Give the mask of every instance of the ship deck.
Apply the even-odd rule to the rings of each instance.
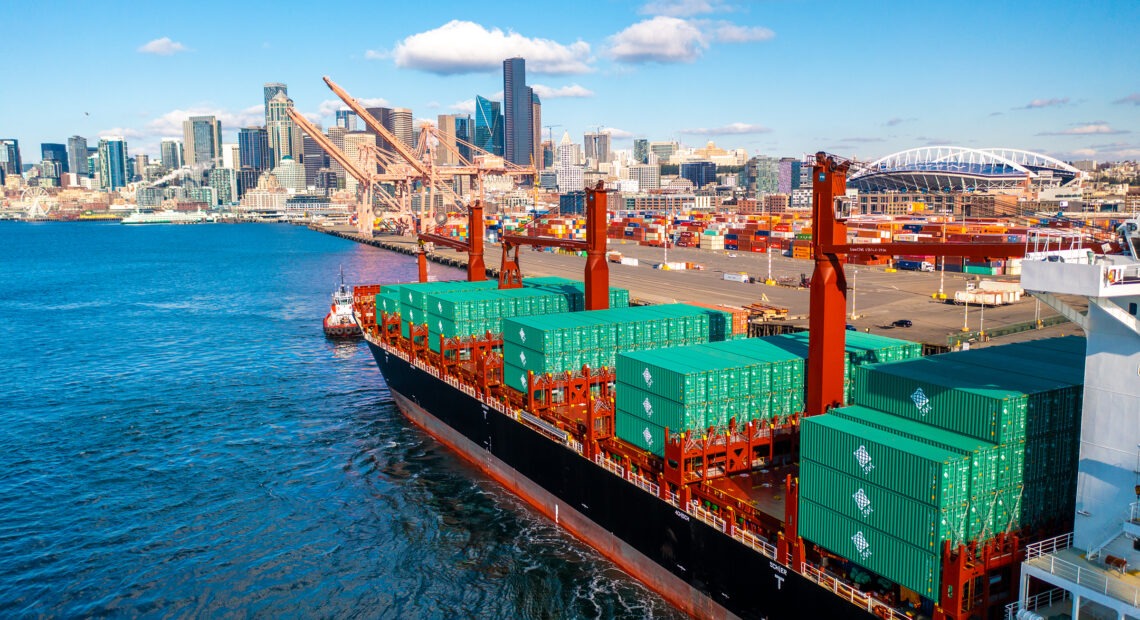
[[[745,502],[765,514],[782,523],[785,516],[785,480],[787,475],[798,475],[798,468],[790,465],[772,467],[715,479],[707,484],[722,493]]]

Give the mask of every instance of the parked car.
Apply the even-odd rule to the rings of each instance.
[[[891,325],[894,327],[900,327],[907,328],[912,327],[912,321],[908,319],[901,319],[893,321]]]
[[[846,323],[846,330],[849,331],[858,331],[856,327],[853,325],[848,323],[847,325]]]

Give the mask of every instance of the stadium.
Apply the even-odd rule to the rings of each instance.
[[[1024,150],[1005,148],[991,148],[979,149],[951,146],[928,146],[901,151],[879,159],[864,166],[852,166],[859,169],[849,177],[848,186],[866,192],[908,191],[933,192],[965,191],[970,192],[1012,192],[1072,186],[1079,186],[1083,174],[1072,166],[1049,156]]]

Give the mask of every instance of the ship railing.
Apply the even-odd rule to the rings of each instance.
[[[1030,544],[1025,547],[1027,560],[1033,559],[1037,557],[1054,553],[1068,548],[1072,546],[1072,541],[1073,535],[1071,532],[1066,534],[1061,535]]]
[[[727,524],[725,520],[712,512],[704,508],[695,500],[690,503],[688,512],[707,524],[717,529],[722,532],[727,532]]]
[[[884,602],[868,594],[862,592],[826,573],[822,570],[804,561],[801,567],[800,573],[812,581],[843,599],[882,618],[887,618],[891,620],[908,620],[908,617]]]
[[[1084,567],[1064,559],[1055,554],[1051,554],[1046,557],[1039,557],[1031,562],[1033,567],[1047,571],[1052,575],[1135,606],[1140,606],[1140,588],[1129,584],[1119,579],[1108,576],[1105,572],[1096,568]]]
[[[619,477],[625,479],[625,468],[621,466],[600,454],[595,457],[595,463]]]
[[[659,496],[660,492],[660,486],[639,475],[630,474],[627,479],[640,489],[655,496]]]
[[[582,443],[572,438],[567,438],[567,445],[574,450],[577,454],[581,455],[583,452],[583,448]]]
[[[1050,590],[1028,597],[1023,606],[1020,601],[1016,601],[1006,606],[1006,620],[1016,620],[1018,612],[1022,610],[1031,611],[1044,608],[1048,608],[1065,601],[1070,600],[1070,593],[1066,590],[1062,588],[1052,588]]]
[[[740,528],[734,527],[731,534],[733,538],[745,545],[773,560],[777,560],[777,551],[776,547],[762,540],[753,534]]]
[[[677,494],[671,491],[666,490],[665,495],[666,501],[674,506],[679,508],[680,506],[679,498]]]

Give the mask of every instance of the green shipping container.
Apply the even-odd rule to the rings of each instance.
[[[617,411],[652,422],[660,426],[669,428],[674,431],[685,431],[705,428],[710,405],[704,402],[682,403],[640,389],[625,385],[619,385],[616,390],[616,405]]]
[[[941,554],[941,541],[948,540],[955,544],[967,541],[970,507],[966,503],[938,507],[923,503],[808,460],[802,460],[800,467],[800,497],[892,535],[910,544],[934,554]]]
[[[801,426],[801,457],[827,466],[860,479],[895,491],[910,498],[938,507],[966,503],[969,498],[970,463],[967,457],[944,449],[915,441],[853,421],[830,415],[807,417]]]
[[[810,501],[801,500],[799,506],[799,535],[879,575],[908,588],[929,599],[936,599],[939,593],[941,564],[939,555],[926,551],[888,534]]]
[[[618,411],[615,416],[615,428],[617,437],[632,445],[660,457],[664,456],[665,429],[651,422],[633,416],[625,415]]]

